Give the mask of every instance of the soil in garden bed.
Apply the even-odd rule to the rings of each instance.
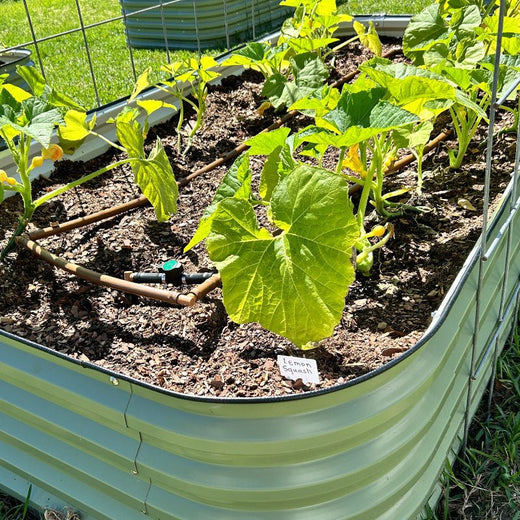
[[[418,341],[480,233],[484,181],[486,128],[481,129],[470,148],[465,166],[456,172],[447,171],[447,142],[440,145],[426,158],[424,190],[421,196],[414,189],[401,200],[423,210],[408,212],[393,221],[396,236],[378,253],[370,277],[359,276],[348,294],[341,322],[332,336],[313,351],[293,351],[289,342],[255,324],[237,324],[228,320],[218,288],[192,308],[178,307],[98,287],[45,264],[26,250],[16,250],[1,267],[0,328],[71,356],[163,388],[193,395],[231,397],[287,395],[339,384],[372,371],[399,356]],[[183,251],[225,172],[225,165],[196,179],[180,190],[179,213],[167,223],[157,223],[151,206],[140,208],[109,220],[40,241],[42,246],[80,265],[120,278],[125,271],[156,271],[167,259],[179,259],[188,271],[212,269],[203,244],[184,255]],[[160,136],[179,180],[268,126],[278,116],[270,110],[260,117],[262,77],[247,71],[240,78],[230,77],[211,90],[205,127],[186,157],[177,158],[173,122],[152,129],[149,142]],[[138,197],[129,168],[120,168],[64,195],[37,211],[34,224],[43,228],[53,222],[63,222]],[[322,383],[308,386],[281,378],[276,362],[277,354],[292,354],[316,359]],[[515,139],[505,134],[498,138],[493,161],[493,207],[497,205],[513,168]],[[62,161],[51,179],[34,182],[34,193],[43,193],[118,158],[112,152],[85,164]],[[0,205],[0,226],[3,246],[22,207],[18,196]],[[416,184],[414,164],[389,178],[386,191]],[[340,75],[353,68],[365,53],[352,46],[336,63]],[[299,115],[290,122],[291,127],[309,123]],[[253,164],[260,170],[260,160],[252,159]]]

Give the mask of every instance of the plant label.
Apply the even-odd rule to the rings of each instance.
[[[277,361],[281,375],[288,379],[296,381],[297,379],[301,379],[305,383],[320,383],[319,375],[316,360],[312,359],[307,359],[281,355],[277,355]]]

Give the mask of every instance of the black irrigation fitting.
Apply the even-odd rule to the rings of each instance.
[[[216,273],[212,271],[189,273],[184,272],[184,268],[182,264],[176,260],[169,260],[159,270],[159,272],[143,272],[125,273],[125,279],[137,283],[166,284],[171,284],[175,286],[198,284],[203,283]]]

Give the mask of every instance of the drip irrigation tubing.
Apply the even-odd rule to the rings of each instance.
[[[35,242],[24,236],[20,236],[16,238],[17,243],[25,247],[38,257],[50,264],[95,284],[115,289],[120,291],[161,301],[171,304],[186,306],[192,306],[220,284],[220,275],[216,274],[201,284],[189,291],[185,294],[178,291],[167,290],[140,284],[108,275],[102,274],[92,270],[82,267],[52,253]]]
[[[16,238],[17,243],[27,248],[39,258],[55,266],[93,283],[125,292],[173,304],[188,306],[193,305],[221,283],[220,275],[216,274],[186,294],[139,284],[123,279],[107,275],[82,267],[52,253],[35,242],[36,240],[59,234],[107,219],[148,204],[150,202],[142,195],[130,201],[74,220],[44,228],[34,230]],[[179,188],[188,185],[192,180],[225,164],[238,156],[250,147],[242,143],[229,152],[178,181]],[[259,133],[266,133],[280,127],[295,116],[299,111],[293,110],[285,114]],[[386,173],[392,173],[411,163],[416,158],[410,153],[396,162]],[[424,152],[427,153],[449,136],[449,132],[442,132],[426,145]],[[332,87],[336,88],[354,79],[359,71],[355,70],[332,83]],[[383,56],[388,59],[397,53],[399,49],[393,49]],[[352,194],[359,189],[359,185],[355,185],[350,190]]]

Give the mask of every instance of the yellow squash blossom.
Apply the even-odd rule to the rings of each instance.
[[[42,166],[44,159],[42,155],[33,157],[32,161],[31,162],[31,169],[33,169]]]
[[[343,161],[342,166],[348,168],[353,171],[359,174],[363,179],[366,177],[367,173],[363,164],[360,157],[359,150],[359,144],[355,144],[349,148],[346,156]]]
[[[43,149],[42,152],[42,156],[44,159],[48,159],[54,161],[56,161],[62,158],[63,154],[63,150],[59,145],[55,144],[50,144],[50,145],[47,149]]]

